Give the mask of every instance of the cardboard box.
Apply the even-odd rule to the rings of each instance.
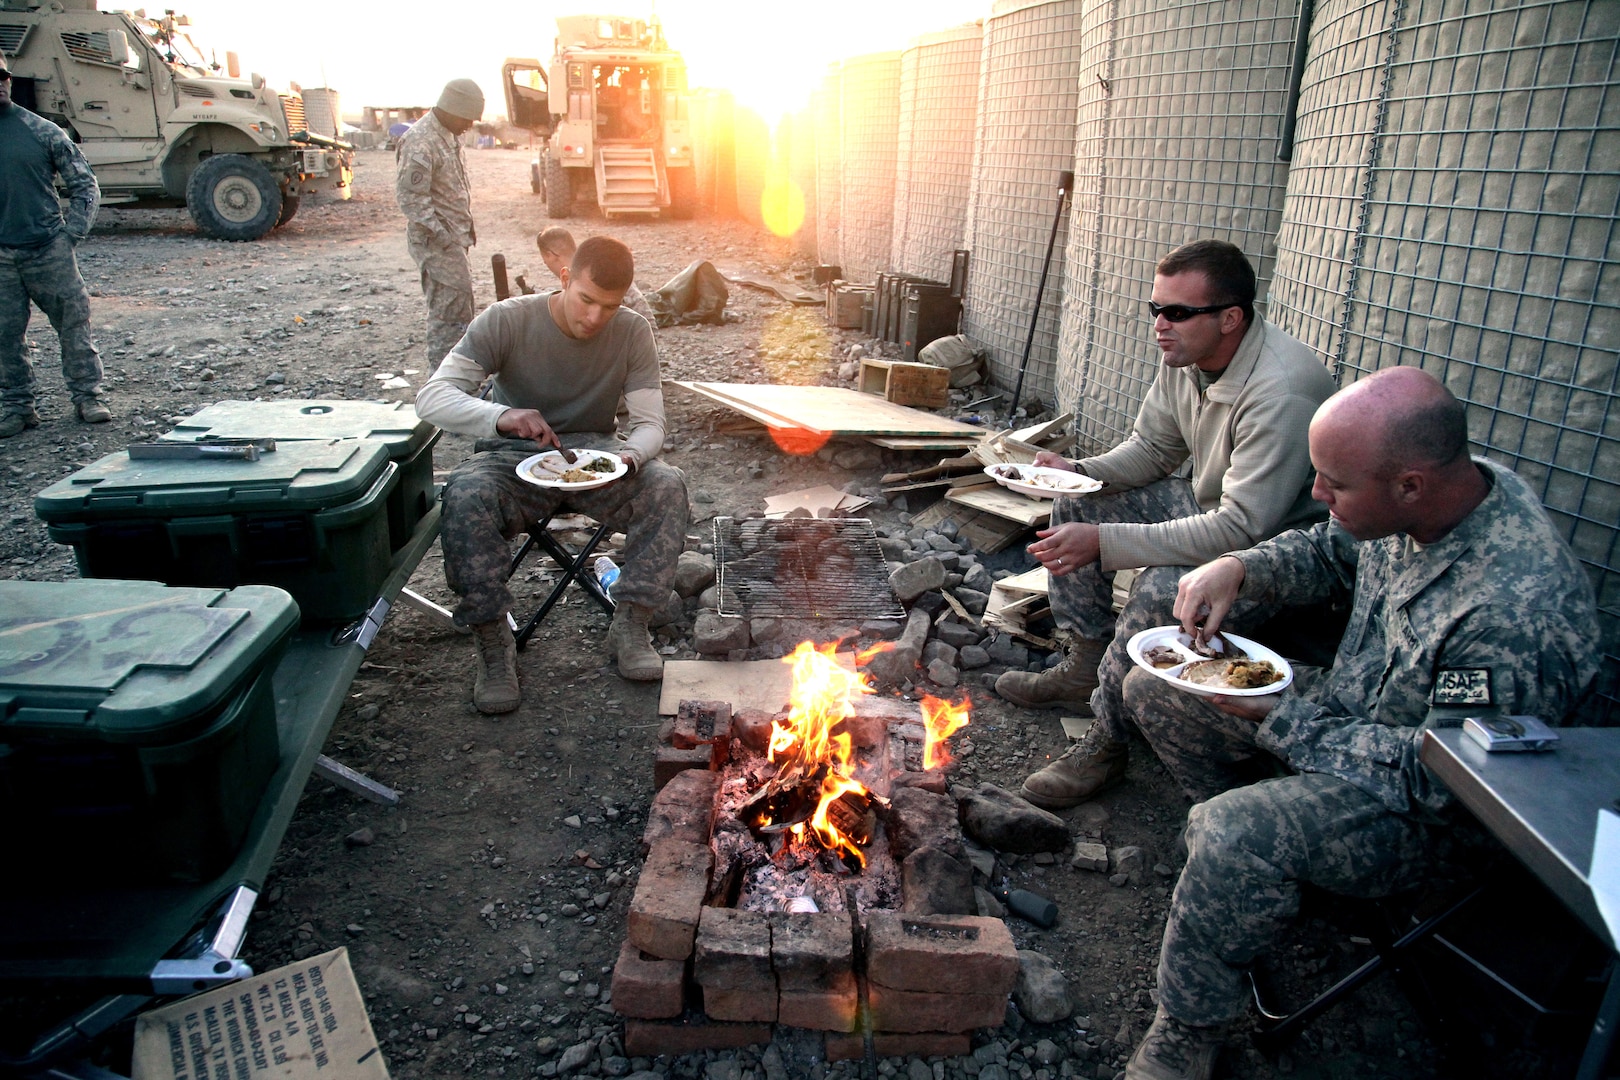
[[[345,1080],[386,1080],[389,1076],[344,947],[147,1012],[136,1019],[132,1080],[204,1080],[216,1076],[310,1080],[320,1077],[341,1077]]]
[[[858,388],[862,392],[880,394],[887,400],[899,405],[929,408],[940,408],[948,404],[950,373],[948,369],[927,364],[900,362],[877,359],[862,359]]]

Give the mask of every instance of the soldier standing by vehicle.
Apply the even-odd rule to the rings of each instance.
[[[466,250],[477,242],[470,206],[470,190],[459,138],[483,115],[484,97],[476,83],[469,79],[455,79],[446,84],[435,107],[407,130],[396,150],[396,197],[407,222],[408,250],[419,268],[428,314],[426,350],[430,366],[442,360],[460,339],[474,315],[474,294]]]
[[[30,319],[30,300],[42,308],[59,337],[64,377],[82,423],[105,423],[112,415],[100,399],[103,369],[89,330],[89,296],[75,259],[74,246],[88,234],[100,202],[99,186],[85,158],[61,128],[11,101],[11,71],[0,57],[0,409],[0,438],[10,437],[41,423],[35,408],[35,380],[25,336]],[[52,181],[59,174],[69,193],[69,211],[65,220]]]

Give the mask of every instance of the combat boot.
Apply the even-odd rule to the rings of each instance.
[[[30,409],[26,412],[12,412],[0,417],[0,438],[8,438],[16,435],[27,429],[38,427],[42,420],[34,410]]]
[[[1123,780],[1128,762],[1128,743],[1115,741],[1103,731],[1100,723],[1095,722],[1083,738],[1072,743],[1058,759],[1026,778],[1019,792],[1021,797],[1039,807],[1049,810],[1069,809]]]
[[[88,398],[76,402],[76,412],[80,422],[90,424],[97,424],[109,422],[112,418],[111,412],[103,402],[95,398]]]
[[[651,646],[649,624],[653,612],[629,603],[619,603],[615,609],[608,635],[607,644],[616,661],[621,677],[635,681],[658,681],[663,675],[663,660]]]
[[[512,712],[522,703],[516,665],[516,643],[507,620],[503,617],[497,620],[472,626],[478,659],[473,701],[479,712],[492,715]]]
[[[1216,1055],[1224,1034],[1221,1028],[1187,1025],[1169,1016],[1161,1006],[1143,1040],[1126,1065],[1125,1080],[1211,1080]]]
[[[1031,708],[1060,707],[1089,716],[1091,694],[1098,687],[1098,667],[1110,642],[1074,636],[1068,641],[1063,662],[1037,674],[1025,671],[1008,671],[997,678],[994,688],[998,695],[1012,703]]]

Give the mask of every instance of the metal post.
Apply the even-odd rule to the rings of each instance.
[[[1058,175],[1058,200],[1038,286],[1028,334],[1014,391],[1008,411],[1009,421],[1016,413],[1031,354],[1040,308],[1056,238],[1061,221],[1065,202],[1073,183],[1073,172],[1065,170]]]

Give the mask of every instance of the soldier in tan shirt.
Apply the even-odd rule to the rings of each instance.
[[[1067,654],[1062,663],[1039,674],[1014,670],[998,678],[995,691],[1006,700],[1029,707],[1060,707],[1095,719],[1089,732],[1055,761],[1026,780],[1021,795],[1040,806],[1056,810],[1076,805],[1124,777],[1130,729],[1119,691],[1131,663],[1124,647],[1132,634],[1154,624],[1173,599],[1178,580],[1190,567],[1326,516],[1312,496],[1307,431],[1314,410],[1336,390],[1332,377],[1309,347],[1254,314],[1255,273],[1241,250],[1224,241],[1200,240],[1181,246],[1160,259],[1148,308],[1163,363],[1127,440],[1106,453],[1072,462],[1050,453],[1039,454],[1036,464],[1079,471],[1109,484],[1100,494],[1057,498],[1050,524],[1027,549],[1051,574],[1051,605]],[[1112,573],[1145,566],[1118,620],[1112,609]],[[1241,630],[1246,612],[1238,612],[1232,628]]]

